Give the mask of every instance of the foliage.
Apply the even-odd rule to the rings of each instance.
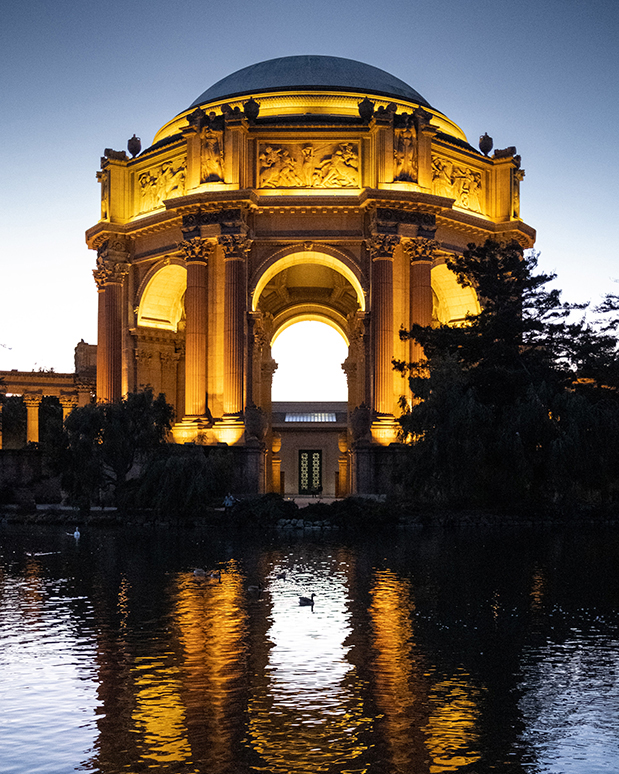
[[[190,515],[203,515],[214,500],[220,501],[230,487],[233,473],[233,463],[232,454],[229,449],[188,444],[182,446],[170,445],[160,448],[148,464],[136,493],[134,504],[140,507],[153,508],[158,517],[180,521],[184,520]]]
[[[62,486],[69,494],[71,501],[87,510],[100,491],[112,487],[117,504],[122,504],[129,475],[139,463],[144,463],[150,454],[164,444],[170,429],[174,410],[165,401],[163,394],[154,399],[151,391],[130,394],[124,399],[115,403],[90,404],[73,410],[66,419],[64,425],[59,427],[45,439],[45,449],[62,475]]]
[[[2,418],[3,440],[3,448],[8,449],[13,449],[22,448],[26,439],[26,420],[27,412],[21,396],[9,395],[1,395],[2,401]]]
[[[559,291],[545,289],[554,276],[536,273],[537,255],[525,254],[517,242],[504,245],[488,240],[483,246],[470,245],[463,255],[448,262],[461,284],[475,287],[483,306],[480,313],[469,317],[461,328],[415,326],[402,336],[416,339],[424,348],[425,360],[412,364],[395,363],[396,367],[407,372],[414,397],[411,409],[405,403],[400,425],[411,446],[403,478],[421,502],[463,506],[497,506],[574,503],[594,505],[611,503],[619,497],[619,412],[617,343],[613,336],[584,322],[570,322],[571,313],[584,307],[561,302]]]

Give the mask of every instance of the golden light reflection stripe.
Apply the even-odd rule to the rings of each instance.
[[[145,761],[168,762],[175,761],[182,762],[191,759],[191,749],[186,738],[185,719],[184,709],[179,693],[180,685],[178,668],[174,666],[166,666],[165,662],[170,654],[162,654],[161,658],[138,659],[133,668],[136,706],[132,718],[141,734],[141,758]]]
[[[462,767],[471,765],[481,758],[477,728],[479,712],[476,702],[478,691],[471,686],[464,675],[459,675],[434,685],[429,698],[434,707],[425,729],[427,736],[426,743],[432,759],[430,774],[457,771]]]
[[[422,670],[419,665],[414,643],[412,619],[415,605],[409,580],[398,578],[391,570],[376,572],[374,585],[371,590],[372,603],[369,610],[373,636],[372,642],[375,652],[374,666],[376,703],[383,716],[383,728],[392,766],[398,770],[409,771],[416,766],[422,766],[426,756],[419,725],[423,688],[421,682]]]
[[[201,749],[194,749],[195,757],[202,758],[208,754],[210,760],[222,770],[233,764],[234,734],[242,725],[244,708],[243,697],[247,679],[247,618],[242,577],[235,562],[230,561],[222,574],[222,582],[195,579],[192,573],[179,577],[176,594],[175,621],[179,630],[179,640],[183,650],[183,665],[186,678],[184,696],[188,711],[188,722],[193,733],[192,738]]]

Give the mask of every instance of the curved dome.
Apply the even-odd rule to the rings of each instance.
[[[376,67],[353,60],[338,57],[310,55],[277,58],[251,65],[227,76],[216,83],[199,96],[192,104],[190,108],[218,100],[268,91],[301,90],[314,90],[323,89],[369,93],[402,99],[428,107],[432,107],[420,94],[400,79]]]

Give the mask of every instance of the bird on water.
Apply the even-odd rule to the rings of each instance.
[[[299,599],[299,605],[302,606],[312,606],[313,608],[315,595],[316,594],[312,593],[311,597],[300,596]]]

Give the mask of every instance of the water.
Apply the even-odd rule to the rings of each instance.
[[[219,774],[436,774],[440,772],[556,774],[594,774],[619,770],[619,534],[613,531],[521,530],[394,531],[356,536],[310,537],[165,530],[83,530],[79,541],[61,527],[36,527],[0,526],[0,773],[7,774],[156,771]],[[221,580],[194,575],[194,568],[223,569]],[[298,596],[315,593],[315,607],[299,607]]]

